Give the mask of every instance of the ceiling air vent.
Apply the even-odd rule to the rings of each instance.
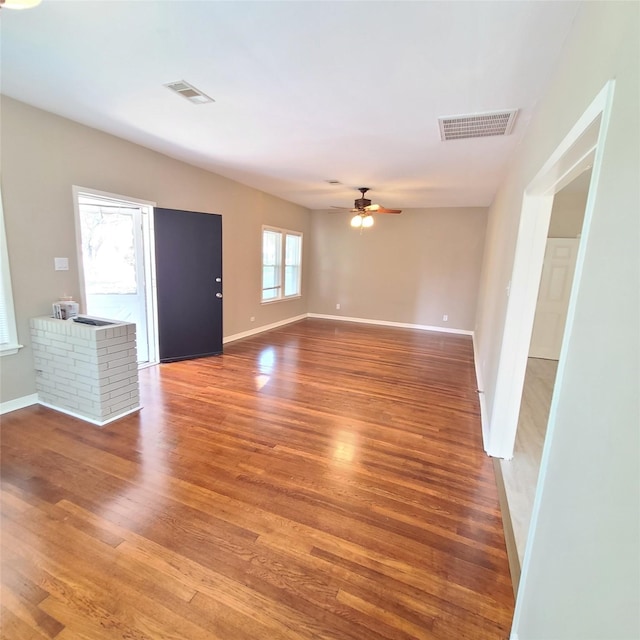
[[[181,80],[165,84],[166,87],[192,102],[196,104],[202,104],[210,102],[214,102],[214,100],[196,88],[185,81]]]
[[[509,135],[512,130],[518,110],[500,111],[476,114],[442,117],[438,119],[442,141],[458,139]]]

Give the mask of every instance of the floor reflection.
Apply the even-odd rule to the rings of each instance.
[[[351,463],[355,460],[358,449],[359,439],[358,434],[352,431],[341,430],[337,432],[332,444],[333,448],[332,460],[337,463]]]

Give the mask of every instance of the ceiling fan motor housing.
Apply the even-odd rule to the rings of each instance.
[[[354,207],[359,210],[364,210],[364,208],[371,205],[371,200],[364,197],[366,193],[369,189],[367,188],[358,188],[362,195],[362,197],[354,201]]]
[[[354,201],[354,205],[356,209],[362,210],[366,207],[371,205],[371,200],[369,199],[363,198],[359,198]]]

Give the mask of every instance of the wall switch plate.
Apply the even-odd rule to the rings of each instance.
[[[54,257],[54,267],[56,271],[65,271],[69,270],[69,261],[67,257]]]

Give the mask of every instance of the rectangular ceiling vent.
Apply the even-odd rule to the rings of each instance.
[[[185,81],[181,80],[165,84],[166,87],[192,102],[196,104],[202,104],[210,102],[214,102],[214,100],[196,88]]]
[[[512,131],[518,109],[507,111],[500,111],[476,114],[442,117],[438,119],[442,141],[458,139],[509,135]]]

